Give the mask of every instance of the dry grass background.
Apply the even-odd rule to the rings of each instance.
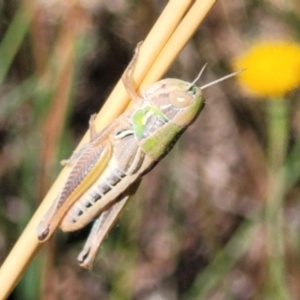
[[[266,141],[266,122],[263,101],[255,101],[244,94],[234,78],[205,90],[207,105],[196,122],[187,131],[173,150],[143,181],[137,193],[102,247],[92,273],[81,269],[75,262],[89,229],[70,234],[57,233],[54,243],[43,249],[9,299],[152,299],[206,299],[210,300],[229,299],[245,300],[252,299],[300,299],[299,230],[299,184],[294,184],[284,202],[287,282],[291,297],[266,298],[264,291],[267,279],[264,230],[259,217],[266,195],[267,170],[265,157]],[[16,37],[24,31],[24,40],[17,45],[18,38],[11,40],[16,44],[15,57],[11,46],[1,52],[7,59],[0,59],[0,67],[8,61],[11,54],[12,63],[5,79],[1,77],[0,126],[0,261],[3,261],[60,169],[59,160],[68,157],[86,129],[90,115],[99,109],[129,61],[138,41],[143,40],[162,10],[167,1],[150,0],[142,1],[117,0],[105,1],[88,0],[82,1],[28,1],[23,1],[29,15],[33,6],[37,9],[28,28],[16,27]],[[234,1],[219,0],[166,76],[191,81],[206,62],[209,66],[201,79],[201,85],[231,72],[231,59],[245,50],[254,40],[267,38],[300,40],[300,6],[296,0]],[[12,24],[20,1],[1,2],[0,34],[2,38]],[[299,91],[289,94],[292,109],[290,115],[291,129],[289,142],[292,147],[299,132]]]

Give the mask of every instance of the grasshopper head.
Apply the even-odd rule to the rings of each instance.
[[[201,89],[193,84],[177,79],[164,79],[159,81],[146,90],[144,92],[144,96],[147,100],[152,105],[159,109],[169,120],[171,122],[183,128],[187,126],[192,123],[202,109],[204,105],[204,100]]]
[[[202,91],[208,87],[225,80],[238,74],[245,70],[239,70],[198,88],[195,84],[201,76],[204,70],[206,65],[204,65],[200,72],[193,82],[191,83],[177,79],[164,79],[157,82],[143,92],[143,98],[152,105],[154,106],[166,116],[170,122],[183,128],[186,127],[192,123],[204,107],[204,100]]]

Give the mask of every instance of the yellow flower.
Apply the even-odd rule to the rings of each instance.
[[[258,96],[281,96],[300,85],[300,45],[290,42],[282,42],[270,41],[257,43],[245,54],[235,59],[233,64],[235,69],[240,69],[247,68],[244,72],[240,73],[238,77],[242,85],[251,93]]]

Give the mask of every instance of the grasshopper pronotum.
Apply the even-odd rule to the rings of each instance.
[[[133,102],[133,106],[100,132],[96,133],[93,123],[95,116],[90,118],[90,142],[82,147],[79,151],[73,154],[69,160],[63,161],[63,164],[69,164],[72,168],[64,186],[55,201],[38,226],[37,231],[38,239],[43,242],[49,239],[58,226],[65,232],[75,231],[83,227],[96,218],[90,234],[78,258],[80,265],[86,268],[92,268],[93,263],[102,242],[124,208],[131,194],[136,190],[142,177],[147,173],[167,154],[184,131],[193,122],[204,107],[203,89],[211,85],[235,75],[234,73],[201,87],[194,86],[204,68],[192,83],[187,82],[177,79],[164,79],[155,83],[138,95],[135,90],[131,77],[131,73],[137,59],[139,46],[133,58],[122,77],[125,88]]]

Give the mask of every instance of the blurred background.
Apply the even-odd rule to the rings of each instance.
[[[273,257],[266,227],[273,224],[265,214],[267,200],[270,193],[268,186],[269,174],[268,160],[269,136],[268,100],[251,96],[242,89],[235,77],[205,90],[206,106],[197,120],[185,133],[171,152],[143,181],[138,191],[101,248],[92,272],[81,269],[76,260],[91,227],[71,234],[57,233],[38,255],[9,299],[116,299],[157,300],[190,299],[226,300],[273,299],[300,299],[300,236],[299,165],[300,97],[299,90],[294,90],[285,95],[288,128],[285,134],[285,152],[282,166],[286,166],[290,176],[275,216],[281,228],[274,239],[281,242],[279,254]],[[81,0],[76,1],[42,0],[12,0],[0,2],[0,245],[0,262],[2,263],[61,169],[60,160],[69,157],[87,128],[90,115],[98,111],[131,58],[136,44],[144,39],[168,1],[156,0]],[[179,56],[166,76],[192,81],[204,64],[208,64],[199,86],[233,72],[232,61],[258,40],[286,40],[298,43],[300,36],[300,3],[296,0],[230,0],[219,0],[192,39]]]

